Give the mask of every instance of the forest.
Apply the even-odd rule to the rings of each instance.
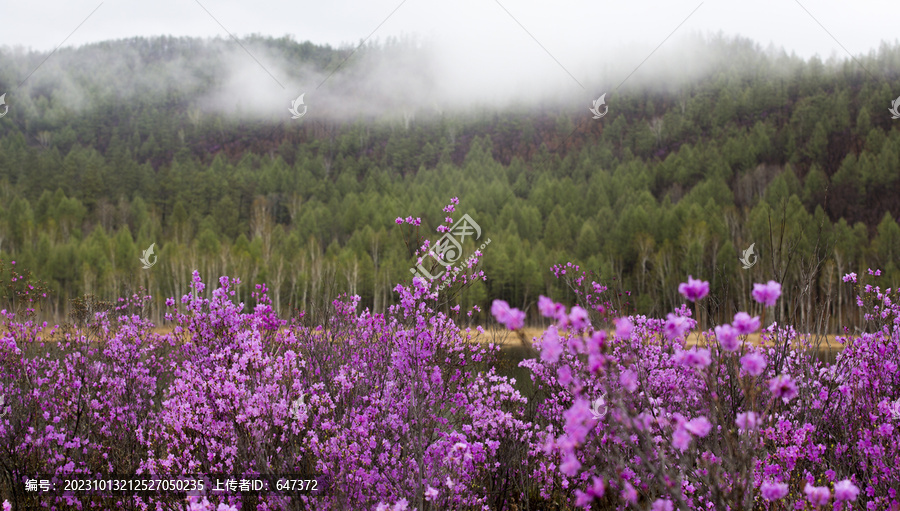
[[[709,315],[722,319],[748,307],[752,282],[777,280],[785,290],[779,313],[812,330],[862,325],[852,291],[839,283],[842,274],[880,267],[885,288],[900,286],[900,123],[887,111],[898,92],[888,85],[900,75],[900,47],[887,45],[859,60],[823,61],[764,51],[746,39],[717,37],[706,41],[716,62],[702,78],[662,87],[628,86],[610,96],[608,116],[592,122],[588,106],[435,111],[425,109],[301,119],[255,119],[203,107],[202,97],[216,91],[223,79],[218,60],[229,41],[163,37],[120,40],[62,50],[51,59],[53,73],[39,68],[26,86],[7,96],[10,113],[0,120],[0,259],[32,272],[50,291],[42,317],[62,322],[86,295],[109,302],[143,288],[153,297],[154,319],[160,321],[164,299],[189,294],[192,270],[211,282],[226,274],[242,278],[237,295],[249,305],[255,284],[266,283],[280,318],[328,302],[343,292],[359,296],[361,306],[379,313],[399,300],[394,284],[411,281],[415,249],[423,240],[437,241],[447,198],[460,197],[459,211],[478,223],[483,237],[462,247],[465,255],[489,238],[479,265],[485,277],[448,302],[481,308],[475,319],[486,320],[491,300],[501,299],[523,310],[534,309],[539,295],[573,297],[551,274],[550,267],[570,260],[594,271],[623,294],[624,312],[659,315],[681,303],[676,288],[688,274],[710,281]],[[246,41],[326,74],[342,64],[334,87],[348,87],[365,77],[367,61],[416,54],[416,45],[397,40],[365,45],[361,51],[256,36]],[[0,52],[0,89],[10,90],[48,55],[7,49]],[[168,63],[178,59],[197,71],[183,87]],[[759,263],[743,269],[741,256],[752,243]],[[158,264],[142,269],[141,256],[153,243]],[[412,212],[422,218],[419,227],[396,221]]]

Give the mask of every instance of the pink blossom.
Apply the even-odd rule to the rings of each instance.
[[[538,310],[542,316],[550,318],[558,318],[560,311],[564,309],[563,305],[555,303],[552,299],[541,295],[538,300]]]
[[[603,479],[595,476],[592,479],[592,484],[586,491],[576,490],[576,505],[578,506],[585,507],[591,503],[594,499],[603,497],[605,490]]]
[[[594,476],[592,479],[592,486],[588,489],[588,493],[592,495],[597,498],[603,497],[605,492],[605,487],[603,479],[599,477]]]
[[[769,481],[765,481],[760,486],[760,492],[763,498],[770,501],[781,499],[788,494],[789,488],[787,484],[783,483]]]
[[[437,489],[432,487],[429,485],[424,493],[426,500],[431,501],[435,499],[438,495],[439,493]]]
[[[632,337],[633,328],[633,324],[632,320],[628,317],[622,317],[615,320],[616,328],[616,335],[619,339],[624,340],[630,340]]]
[[[716,336],[722,349],[731,352],[735,351],[739,348],[738,337],[738,331],[729,324],[723,324],[725,325],[716,326],[715,329]]]
[[[767,365],[766,359],[763,355],[756,352],[752,352],[741,357],[740,361],[744,370],[751,375],[756,376],[761,375]]]
[[[516,308],[510,310],[510,314],[506,325],[510,330],[516,330],[521,329],[524,325],[524,321],[526,316],[524,312]]]
[[[848,282],[852,280],[855,284],[857,281],[857,275],[854,271],[854,273],[850,273],[843,276],[842,279],[844,282]]]
[[[836,501],[847,501],[856,500],[857,497],[860,491],[858,487],[852,483],[849,479],[845,479],[835,484],[834,489],[834,496]]]
[[[622,492],[622,498],[633,505],[637,504],[638,495],[637,491],[631,483],[626,481],[624,484],[624,488]]]
[[[780,375],[777,377],[769,380],[769,389],[776,398],[782,398],[786,401],[789,401],[798,395],[798,389],[795,383],[788,375]]]
[[[545,331],[541,345],[541,357],[544,362],[552,363],[556,363],[563,352],[563,346],[560,344],[557,329],[553,324]]]
[[[822,506],[827,504],[831,497],[830,490],[826,487],[815,487],[808,483],[807,483],[804,489],[804,493],[807,495],[807,499],[813,506]]]
[[[576,499],[575,502],[575,507],[581,507],[588,508],[593,501],[594,497],[585,492],[576,489],[575,494]]]
[[[492,314],[499,323],[503,324],[511,330],[516,330],[522,328],[524,324],[525,313],[516,308],[511,309],[508,303],[502,300],[494,300],[491,309]]]
[[[709,292],[709,282],[694,279],[690,275],[687,283],[681,283],[678,289],[680,294],[681,294],[688,300],[695,302],[707,296]]]
[[[563,365],[557,371],[559,383],[564,386],[568,386],[572,381],[572,375],[571,368],[567,365]]]
[[[651,511],[674,511],[674,505],[672,501],[668,499],[656,499],[652,505]]]
[[[632,369],[627,369],[621,373],[619,379],[620,383],[628,392],[633,393],[638,387],[638,380],[637,375]]]
[[[569,452],[571,453],[566,454],[562,462],[559,467],[560,471],[564,474],[570,477],[574,477],[578,472],[582,465],[573,452]]]
[[[684,316],[676,316],[675,314],[669,313],[664,328],[665,335],[668,340],[672,341],[684,335],[691,328],[690,319]]]
[[[688,448],[691,440],[691,436],[689,432],[682,426],[674,430],[672,441],[672,445],[679,450],[684,451]]]
[[[753,412],[738,413],[736,420],[736,424],[740,430],[746,430],[755,429],[761,422],[757,413]]]
[[[578,329],[587,327],[590,323],[588,311],[577,305],[572,307],[568,316],[569,321],[573,328]]]
[[[593,420],[594,415],[588,401],[582,398],[577,398],[571,408],[563,412],[563,418],[565,422],[563,429],[570,440],[576,443],[583,443],[587,437],[588,432],[597,424]]]
[[[588,338],[586,348],[588,353],[594,355],[600,354],[603,350],[605,343],[607,335],[604,330],[596,331]]]
[[[676,352],[673,358],[674,361],[679,364],[697,369],[702,369],[710,365],[711,361],[710,352],[708,349],[699,349],[695,347],[690,350],[680,350]]]
[[[404,219],[400,217],[397,217],[395,221],[396,223],[396,224],[400,225],[404,223]]]
[[[768,307],[774,306],[781,293],[781,284],[775,281],[771,280],[766,284],[755,283],[754,288],[752,292],[752,296],[758,303],[766,305]]]
[[[701,416],[685,423],[684,428],[691,433],[700,437],[704,437],[708,434],[712,427],[712,425],[706,417]]]
[[[12,506],[8,500],[4,500],[2,504],[2,511],[12,511]]]
[[[737,330],[739,334],[744,335],[753,333],[760,328],[760,321],[758,316],[751,317],[750,315],[744,312],[738,312],[734,317],[732,324]]]

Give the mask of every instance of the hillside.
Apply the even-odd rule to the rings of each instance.
[[[710,315],[724,317],[748,305],[751,282],[775,279],[786,289],[779,314],[805,324],[826,314],[846,325],[863,320],[845,315],[856,294],[839,280],[846,273],[881,267],[883,288],[900,286],[900,123],[886,111],[899,93],[888,85],[900,75],[900,47],[887,47],[865,58],[826,63],[763,51],[743,39],[706,40],[712,70],[699,78],[661,84],[638,82],[608,95],[609,115],[592,121],[587,103],[560,100],[503,109],[475,106],[453,109],[404,99],[429,86],[430,74],[407,72],[421,67],[423,54],[413,41],[396,41],[355,49],[323,47],[283,39],[249,38],[246,47],[294,63],[292,80],[312,76],[309,117],[290,120],[290,102],[235,95],[230,40],[138,38],[62,50],[40,66],[47,54],[0,51],[0,87],[11,110],[0,121],[0,260],[13,260],[47,283],[52,292],[45,313],[60,320],[71,310],[71,300],[87,293],[108,301],[145,286],[159,307],[166,297],[185,295],[194,268],[208,283],[225,274],[242,278],[241,298],[249,303],[253,284],[267,282],[276,308],[287,318],[291,308],[309,309],[343,291],[361,295],[361,306],[380,311],[398,300],[392,286],[408,279],[415,260],[404,239],[435,240],[448,198],[460,197],[455,218],[468,213],[491,241],[480,261],[487,278],[453,300],[489,310],[488,296],[524,309],[535,304],[538,295],[563,292],[548,268],[570,259],[594,270],[639,313],[663,314],[681,302],[676,287],[689,274],[711,281]],[[397,72],[389,87],[369,87],[366,80],[385,65]],[[140,256],[154,242],[159,264],[142,270]],[[742,270],[741,253],[753,243],[760,263]],[[418,233],[394,222],[410,215],[423,218]],[[359,107],[340,103],[347,94],[359,98]],[[278,93],[292,99],[300,93],[286,87]]]

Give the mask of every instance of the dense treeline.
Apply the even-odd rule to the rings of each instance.
[[[344,291],[361,295],[363,305],[379,310],[396,301],[393,284],[409,280],[414,260],[404,243],[409,227],[393,223],[398,216],[422,216],[421,236],[433,240],[448,197],[460,196],[459,214],[468,213],[491,240],[482,261],[487,280],[467,290],[460,303],[488,309],[489,297],[526,309],[556,285],[548,267],[572,259],[600,272],[603,282],[630,292],[629,302],[638,312],[660,314],[680,303],[676,286],[689,274],[711,281],[714,316],[747,308],[753,281],[780,280],[786,291],[778,316],[792,315],[804,326],[825,313],[847,325],[862,319],[848,316],[854,296],[839,280],[844,273],[880,267],[884,286],[898,288],[900,247],[900,125],[887,111],[895,94],[887,83],[900,75],[900,46],[885,47],[859,61],[822,62],[763,52],[744,40],[712,39],[708,44],[721,58],[708,76],[665,90],[637,86],[611,95],[609,115],[591,122],[587,109],[442,113],[420,111],[345,121],[259,122],[201,110],[195,100],[217,86],[215,59],[224,41],[161,38],[115,41],[61,52],[53,58],[69,81],[94,84],[90,97],[74,107],[50,81],[39,81],[19,94],[18,113],[0,120],[0,258],[16,260],[53,288],[49,313],[60,318],[70,310],[70,300],[88,293],[110,300],[143,286],[158,300],[187,293],[191,271],[197,269],[207,283],[224,274],[242,277],[245,301],[255,283],[268,283],[276,307],[288,316],[288,306],[304,309]],[[328,74],[353,51],[254,37],[252,41]],[[157,88],[125,98],[108,82],[130,88],[143,81],[165,83],[158,71],[177,56],[200,70],[187,87]],[[2,52],[0,83],[5,90],[46,55]],[[128,53],[141,66],[125,79],[102,66],[105,57]],[[740,253],[754,242],[760,263],[742,270]],[[361,53],[395,55],[403,43],[367,46]],[[159,264],[142,270],[139,257],[154,242]],[[353,57],[340,73],[365,73]]]

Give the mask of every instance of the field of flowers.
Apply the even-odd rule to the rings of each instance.
[[[252,311],[233,301],[235,281],[223,276],[209,299],[199,297],[207,285],[194,273],[193,293],[167,302],[174,331],[160,335],[142,313],[147,296],[121,298],[115,314],[100,313],[82,326],[52,328],[32,321],[29,308],[3,311],[0,367],[0,498],[5,510],[57,509],[322,510],[675,510],[900,509],[900,434],[895,429],[900,417],[900,306],[875,284],[879,272],[844,276],[845,285],[859,286],[858,306],[867,309],[871,332],[836,338],[844,347],[831,364],[812,355],[812,340],[784,324],[760,328],[782,291],[778,282],[756,284],[752,295],[759,310],[736,313],[732,322],[699,330],[692,307],[706,299],[710,285],[691,276],[678,288],[686,303],[665,318],[619,317],[606,288],[572,263],[552,268],[577,291],[578,303],[569,307],[542,295],[537,312],[554,323],[534,342],[535,356],[520,363],[531,373],[533,392],[524,396],[513,379],[499,374],[499,345],[468,342],[459,326],[467,314],[458,307],[439,312],[438,284],[416,278],[411,286],[396,285],[400,303],[382,315],[359,309],[355,296],[335,300],[324,324],[279,320],[260,284]],[[327,490],[315,495],[199,494],[49,496],[23,490],[24,480],[37,474],[138,474],[321,474],[328,482]],[[526,314],[497,299],[490,310],[495,319],[523,340]],[[473,270],[448,277],[448,289],[485,277]],[[25,275],[17,275],[20,304],[36,293]],[[748,335],[759,333],[759,346],[747,342]]]

